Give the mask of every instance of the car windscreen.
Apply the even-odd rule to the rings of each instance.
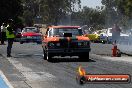
[[[38,32],[38,30],[34,28],[26,28],[22,31],[25,32]]]
[[[56,36],[63,37],[64,35],[64,33],[71,33],[73,37],[74,36],[81,36],[83,34],[81,29],[75,28],[56,28],[58,29],[53,29],[49,30],[49,36]]]

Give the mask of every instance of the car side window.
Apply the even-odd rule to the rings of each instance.
[[[48,32],[48,36],[53,36],[53,32],[54,30],[53,29],[49,29]]]
[[[45,35],[48,35],[49,27],[46,31]]]

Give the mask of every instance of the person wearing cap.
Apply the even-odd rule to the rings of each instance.
[[[7,52],[7,57],[11,57],[11,51],[13,43],[15,36],[15,31],[13,25],[13,20],[8,20],[7,28],[6,32],[6,36],[8,41]]]
[[[1,26],[1,45],[5,45],[4,40],[5,42],[6,34],[6,24],[4,22]]]

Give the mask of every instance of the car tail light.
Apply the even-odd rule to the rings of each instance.
[[[60,43],[58,42],[49,42],[48,45],[49,48],[53,48],[60,47]]]
[[[78,47],[89,47],[90,46],[90,42],[88,41],[81,41],[79,42],[78,43]]]

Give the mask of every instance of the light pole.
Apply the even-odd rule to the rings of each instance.
[[[41,2],[40,4],[41,0],[39,0],[38,3],[38,13],[37,17],[38,23],[41,23],[41,17],[42,19],[41,12]]]

